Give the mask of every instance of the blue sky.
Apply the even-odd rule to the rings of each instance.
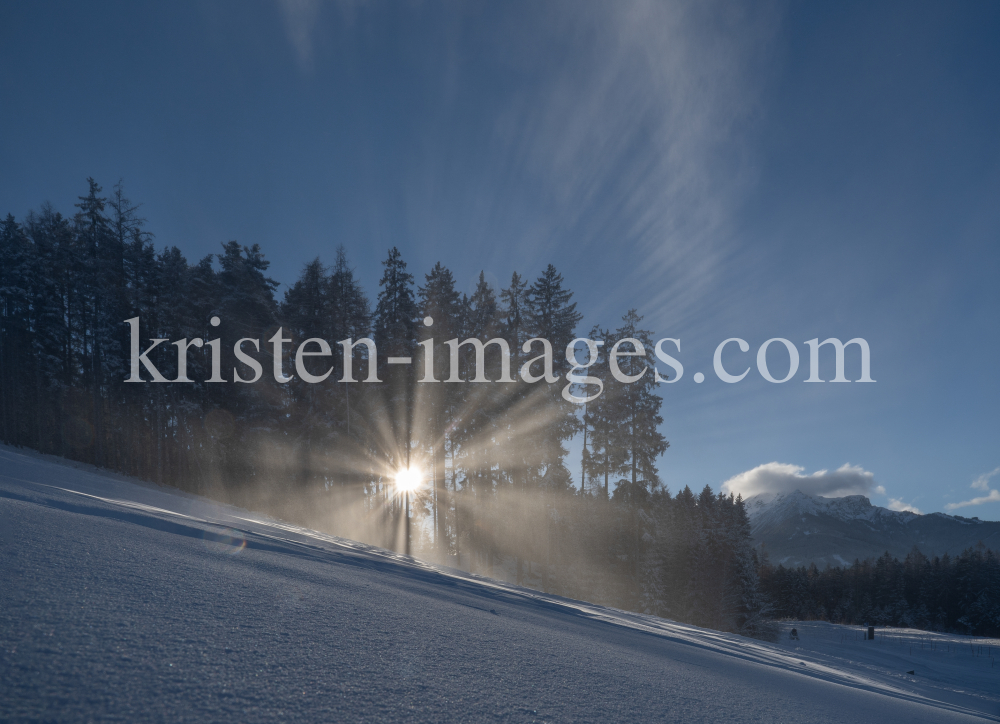
[[[664,387],[663,432],[672,444],[661,460],[661,476],[671,489],[753,480],[760,490],[787,487],[869,493],[874,503],[931,512],[977,498],[994,499],[948,512],[1000,520],[1000,391],[1000,5],[992,3],[320,3],[303,0],[272,3],[4,3],[0,13],[0,211],[20,218],[47,199],[66,214],[92,175],[108,189],[120,178],[143,209],[159,245],[178,245],[192,262],[230,239],[263,245],[277,279],[290,283],[310,258],[329,260],[341,242],[373,297],[385,249],[396,244],[419,279],[439,259],[469,288],[481,269],[502,285],[515,269],[532,279],[550,261],[563,273],[590,325],[612,326],[629,307],[637,307],[655,336],[681,338],[685,378]],[[871,344],[873,384],[809,384],[806,339],[861,337]],[[762,380],[753,362],[760,344],[776,336],[796,343],[803,361],[793,381],[778,385]],[[714,347],[729,336],[746,339],[751,352],[726,354],[730,369],[753,367],[744,382],[727,386],[711,373]],[[782,375],[780,345],[770,351],[776,376]],[[857,379],[857,361],[848,354],[848,378]]]

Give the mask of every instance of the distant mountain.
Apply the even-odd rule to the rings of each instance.
[[[771,564],[792,567],[814,563],[821,569],[827,566],[848,566],[855,560],[881,556],[885,551],[902,560],[915,544],[928,558],[946,553],[954,555],[981,541],[988,547],[1000,551],[1000,523],[937,513],[924,515],[907,512],[898,512],[872,505],[867,497],[856,495],[837,498],[826,498],[808,495],[797,490],[788,494],[761,494],[747,499],[746,506],[755,542],[764,546]]]

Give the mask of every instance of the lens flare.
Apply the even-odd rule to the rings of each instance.
[[[244,550],[247,544],[244,534],[238,530],[227,528],[220,530],[204,530],[202,534],[203,540],[206,548],[214,553],[229,555],[233,556],[237,555]]]
[[[419,468],[413,467],[401,469],[395,474],[394,482],[398,491],[403,492],[411,492],[417,489],[420,485],[422,481],[422,475]]]

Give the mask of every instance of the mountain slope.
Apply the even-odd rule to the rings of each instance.
[[[997,699],[921,687],[920,681],[813,656],[805,660],[796,650],[543,594],[414,561],[383,550],[316,533],[192,496],[0,448],[0,688],[0,719],[7,721],[59,720],[144,721],[638,721],[957,722],[996,718]]]
[[[1000,523],[935,513],[927,515],[894,511],[872,505],[867,497],[858,495],[835,498],[812,497],[797,490],[788,494],[763,494],[749,498],[746,503],[754,540],[763,545],[771,563],[792,567],[814,563],[819,567],[850,565],[854,560],[877,557],[887,551],[902,560],[915,544],[928,557],[949,553],[954,555],[981,542],[993,549],[1000,550]]]

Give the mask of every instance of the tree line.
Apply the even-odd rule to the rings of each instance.
[[[1000,636],[1000,557],[981,543],[955,556],[946,555],[928,558],[915,546],[902,562],[886,552],[877,559],[857,560],[849,567],[837,567],[819,571],[815,565],[790,569],[783,566],[765,567],[762,579],[764,591],[776,602],[774,612],[777,616],[801,620],[827,620],[835,623],[907,627],[988,636]]]

